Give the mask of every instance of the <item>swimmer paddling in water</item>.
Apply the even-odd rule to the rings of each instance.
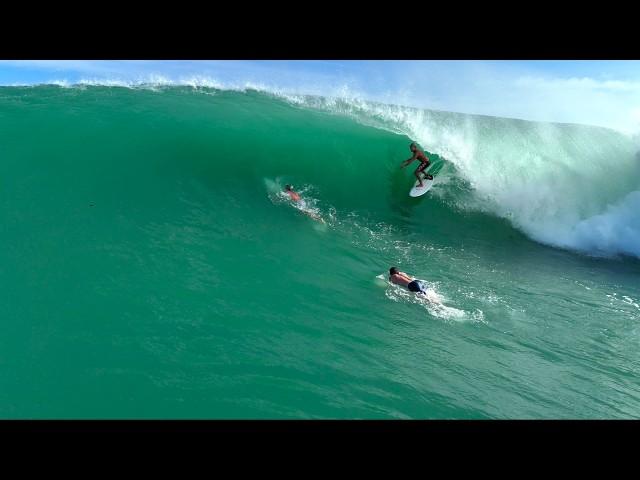
[[[293,201],[297,202],[301,201],[301,197],[298,193],[294,191],[291,185],[287,184],[285,187],[285,191]]]
[[[310,217],[323,223],[326,223],[324,219],[317,214],[313,212],[306,209],[306,205],[298,193],[294,191],[291,185],[287,184],[285,187],[285,193],[289,195],[290,198],[293,202],[297,203],[303,207],[301,211]]]
[[[411,277],[405,273],[399,271],[397,267],[391,267],[389,271],[389,282],[405,287],[410,291],[416,293],[426,294],[426,289],[425,285],[421,282]]]

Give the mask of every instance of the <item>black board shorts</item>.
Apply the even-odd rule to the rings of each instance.
[[[416,280],[414,280],[407,285],[407,287],[411,292],[420,293],[425,293],[425,288],[421,283]]]

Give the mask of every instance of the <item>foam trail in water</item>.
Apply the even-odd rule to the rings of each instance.
[[[417,304],[426,309],[432,316],[447,320],[452,320],[461,322],[466,321],[482,321],[485,319],[480,311],[480,318],[477,311],[470,315],[464,311],[444,304],[445,298],[432,287],[428,287],[425,295],[421,295],[411,292],[400,286],[388,282],[384,275],[380,274],[376,278],[380,284],[385,283],[387,287],[385,294],[389,299],[398,302],[402,301]]]

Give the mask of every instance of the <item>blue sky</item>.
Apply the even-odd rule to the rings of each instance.
[[[175,82],[196,77],[223,85],[240,86],[249,83],[296,93],[331,95],[355,94],[366,99],[443,110],[546,121],[581,123],[604,126],[630,133],[640,132],[640,61],[246,61],[51,61],[0,61],[0,85],[60,82],[74,83],[85,80],[135,82],[162,78]]]

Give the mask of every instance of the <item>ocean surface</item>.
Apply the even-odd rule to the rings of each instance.
[[[334,98],[289,96],[275,92],[182,86],[42,86],[0,88],[0,289],[0,418],[11,419],[211,419],[431,419],[640,418],[640,158],[638,140],[604,128],[460,114]],[[415,140],[434,162],[435,183],[429,194],[409,198],[415,165],[400,170]],[[422,299],[385,281],[391,265],[429,283],[429,294]],[[281,193],[287,182],[303,195],[304,207],[292,205]]]

